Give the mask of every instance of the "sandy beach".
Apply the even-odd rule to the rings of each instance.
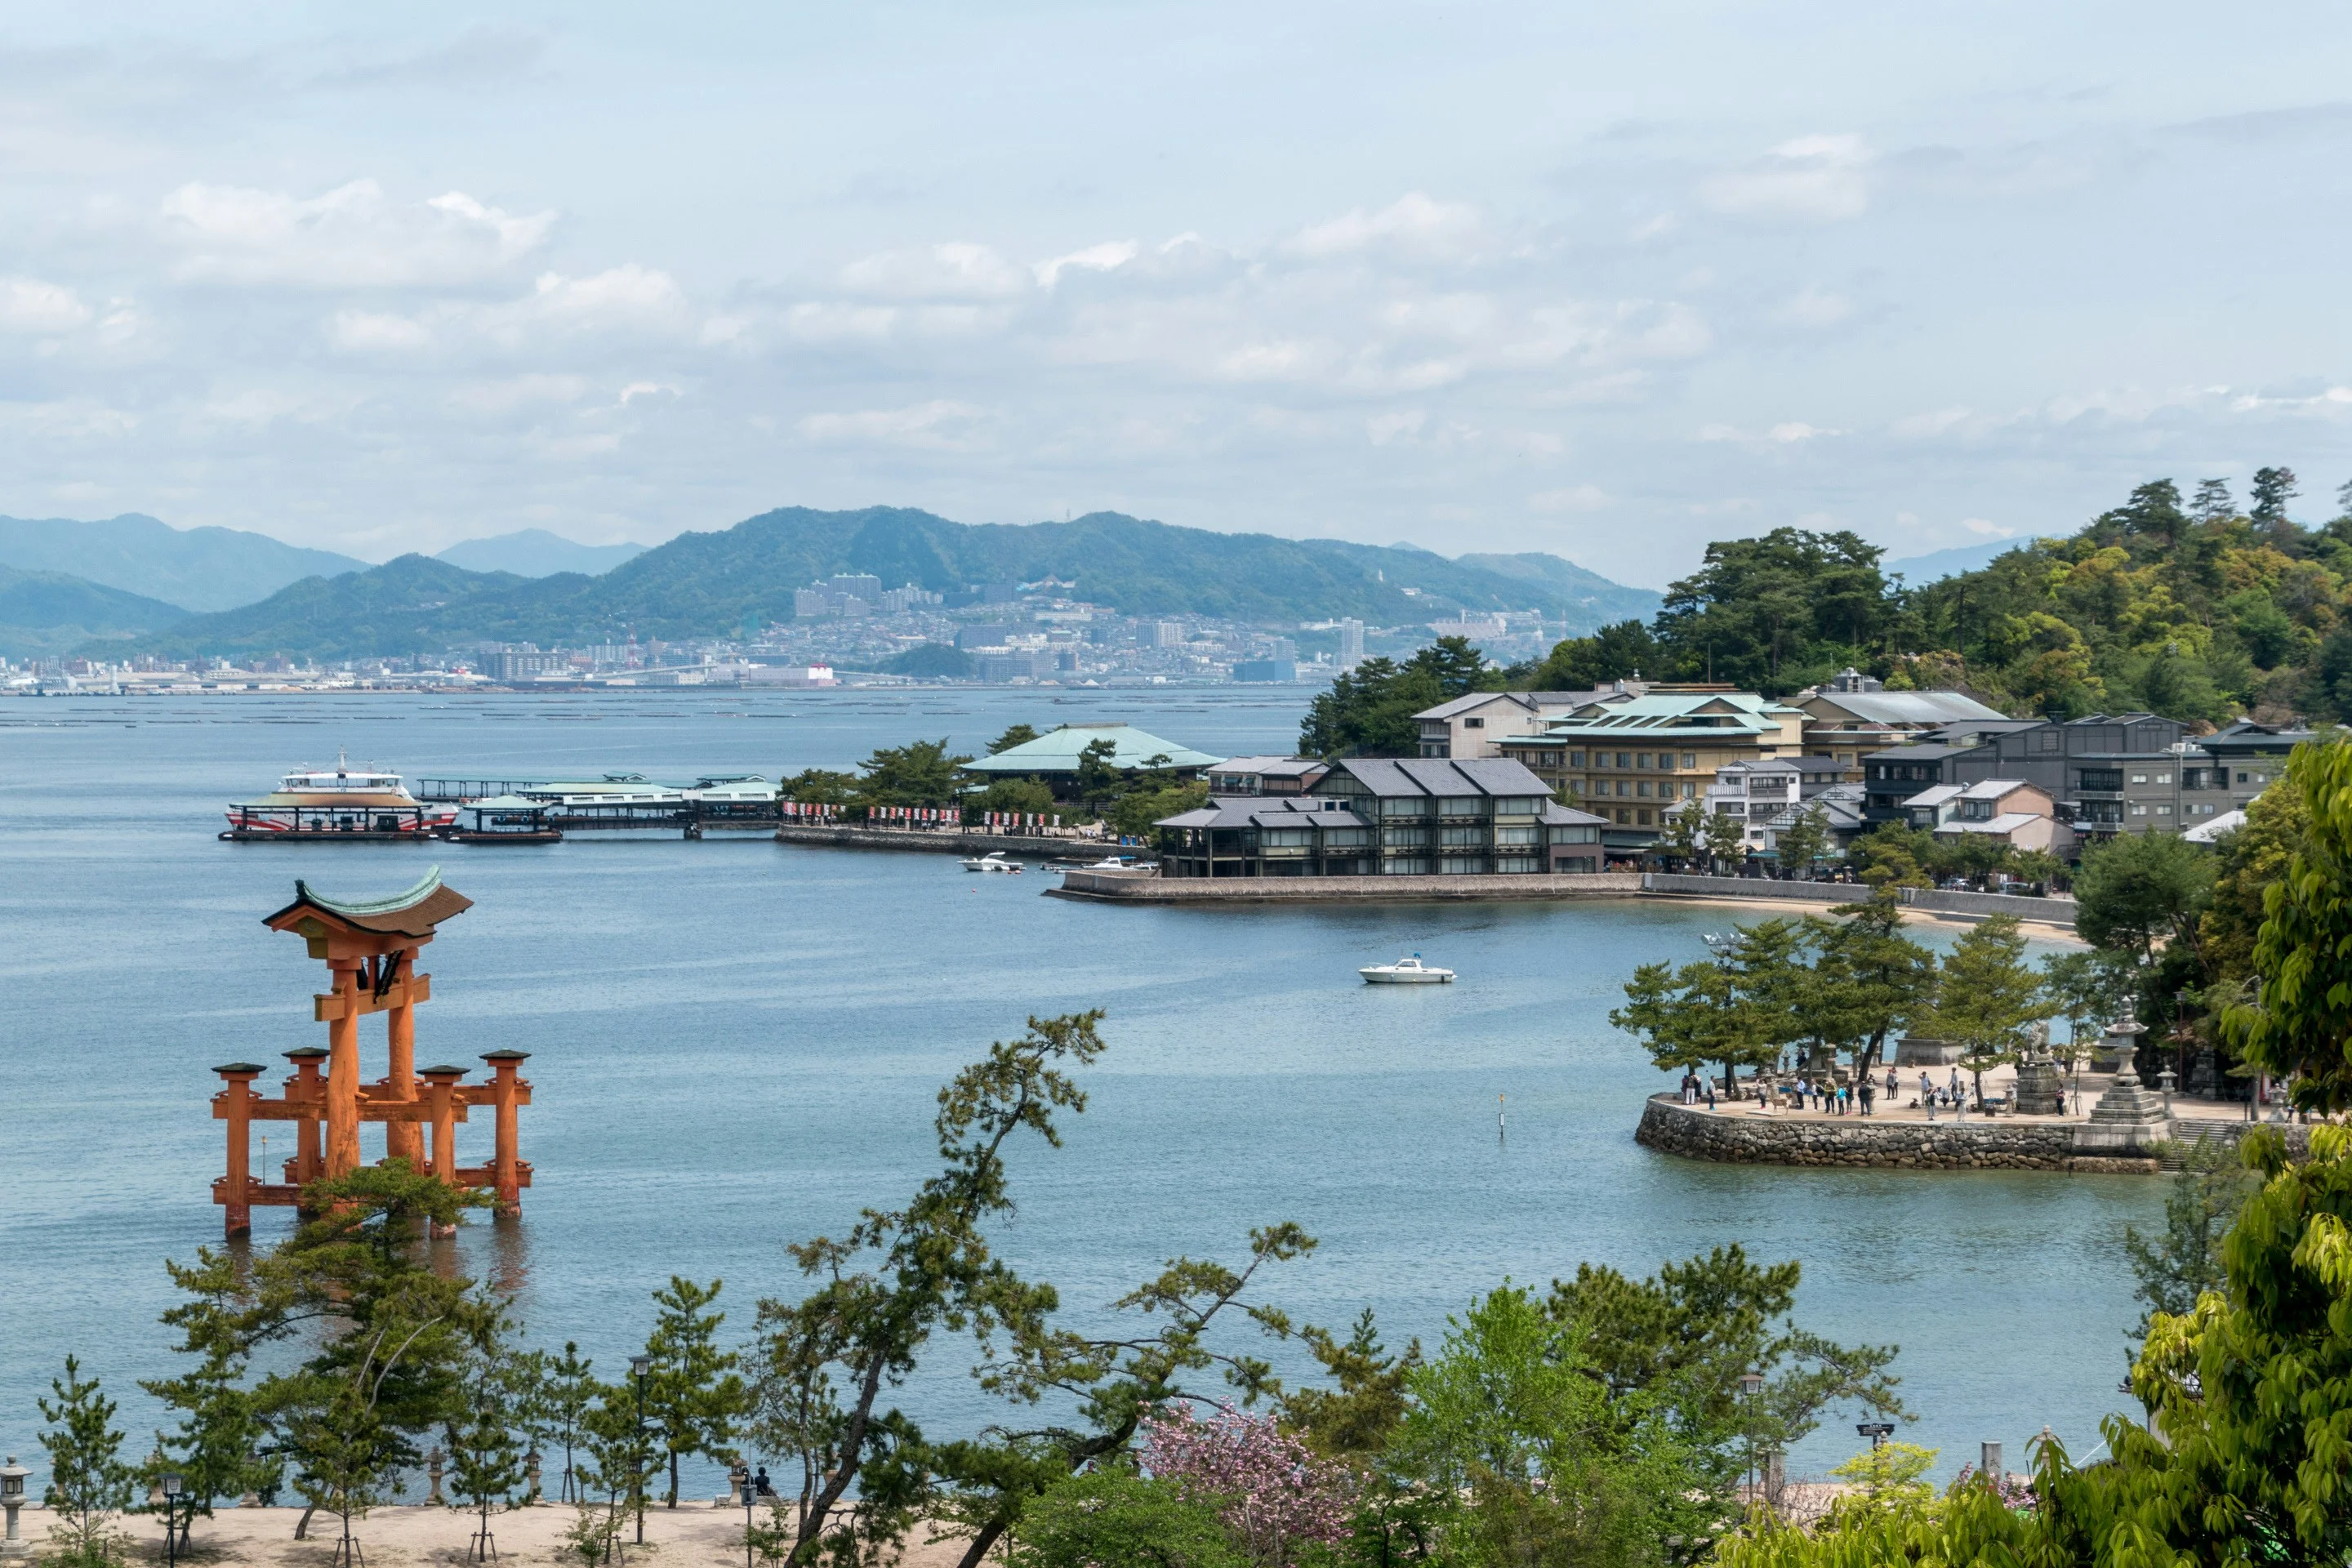
[[[181,1562],[272,1568],[329,1568],[336,1551],[340,1523],[330,1514],[314,1515],[306,1541],[294,1540],[300,1508],[222,1508],[210,1519],[198,1518]],[[706,1500],[682,1502],[675,1511],[655,1506],[646,1514],[645,1545],[635,1545],[633,1527],[625,1525],[614,1563],[635,1563],[646,1568],[727,1568],[746,1563],[743,1510],[715,1507]],[[446,1508],[411,1505],[377,1509],[352,1527],[365,1568],[417,1568],[470,1563],[478,1515]],[[564,1538],[579,1514],[572,1506],[541,1504],[492,1516],[492,1530],[499,1563],[534,1565],[578,1563]],[[165,1558],[160,1517],[135,1514],[119,1521],[125,1534],[125,1554],[131,1561],[162,1563]],[[964,1549],[958,1540],[928,1544],[919,1533],[907,1546],[905,1568],[953,1568]],[[21,1515],[21,1535],[38,1553],[47,1542],[50,1520],[46,1510],[27,1506]]]

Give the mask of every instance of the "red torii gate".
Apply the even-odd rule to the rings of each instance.
[[[331,900],[297,880],[295,901],[264,921],[271,929],[298,933],[330,968],[331,990],[314,996],[314,1019],[329,1025],[329,1046],[285,1052],[295,1067],[276,1100],[257,1096],[252,1086],[267,1068],[242,1061],[215,1068],[227,1085],[213,1099],[213,1116],[228,1123],[226,1173],[214,1183],[214,1201],[224,1205],[226,1235],[249,1233],[252,1205],[299,1205],[301,1187],[320,1178],[346,1174],[361,1163],[360,1122],[385,1123],[385,1158],[402,1158],[453,1184],[490,1191],[500,1214],[518,1212],[520,1190],[531,1184],[531,1166],[518,1157],[517,1108],[531,1102],[531,1086],[518,1074],[529,1053],[503,1049],[482,1054],[494,1073],[491,1083],[460,1084],[467,1068],[450,1066],[415,1068],[415,1006],[431,999],[430,976],[414,969],[417,952],[435,936],[437,924],[471,908],[472,900],[443,884],[435,867],[415,887],[385,899]],[[297,1152],[285,1162],[282,1184],[250,1175],[250,1125],[256,1121],[289,1121],[298,1123]],[[454,1128],[476,1104],[495,1108],[494,1155],[490,1164],[461,1168],[456,1164]],[[376,1012],[388,1014],[388,1074],[372,1084],[360,1082],[359,1018]]]

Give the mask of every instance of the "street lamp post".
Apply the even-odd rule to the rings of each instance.
[[[736,1487],[743,1503],[746,1519],[746,1568],[753,1568],[753,1510],[754,1496],[750,1468],[747,1461],[739,1461],[730,1471],[730,1480]]]
[[[1739,1382],[1748,1412],[1748,1488],[1749,1510],[1753,1510],[1757,1499],[1756,1475],[1757,1464],[1757,1442],[1754,1415],[1755,1403],[1765,1380],[1760,1372],[1749,1371],[1741,1375]]]
[[[630,1366],[636,1391],[637,1403],[635,1434],[634,1499],[635,1509],[635,1543],[642,1545],[644,1542],[646,1449],[645,1439],[645,1405],[650,1357],[641,1354],[631,1358]]]
[[[167,1472],[162,1479],[165,1508],[167,1568],[175,1568],[178,1540],[177,1526],[179,1509],[183,1495],[184,1479],[178,1472]]]
[[[1857,1423],[1857,1434],[1869,1438],[1874,1454],[1882,1447],[1895,1429],[1894,1423],[1884,1421]],[[1877,1468],[1873,1466],[1871,1480],[1872,1499],[1874,1506],[1877,1500],[1879,1473]]]

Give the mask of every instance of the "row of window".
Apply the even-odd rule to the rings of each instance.
[[[1673,781],[1657,781],[1654,792],[1653,782],[1647,779],[1631,780],[1622,778],[1613,780],[1591,780],[1590,793],[1594,796],[1610,796],[1633,798],[1677,798],[1677,786]],[[1697,798],[1697,784],[1694,782],[1684,782],[1679,786],[1679,798],[1688,800]],[[1567,784],[1571,795],[1585,795],[1585,780],[1570,779]]]
[[[1674,771],[1678,767],[1682,770],[1695,770],[1698,765],[1697,753],[1686,752],[1677,754],[1670,752],[1608,752],[1595,751],[1591,752],[1591,767],[1605,768]],[[1568,765],[1579,767],[1585,765],[1585,752],[1571,750],[1568,754]]]

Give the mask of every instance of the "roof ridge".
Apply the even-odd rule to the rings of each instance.
[[[400,893],[373,900],[338,900],[318,893],[302,879],[297,879],[297,902],[307,902],[335,913],[355,917],[377,916],[402,911],[421,902],[441,886],[441,867],[435,865],[428,868],[422,879],[409,889]]]

